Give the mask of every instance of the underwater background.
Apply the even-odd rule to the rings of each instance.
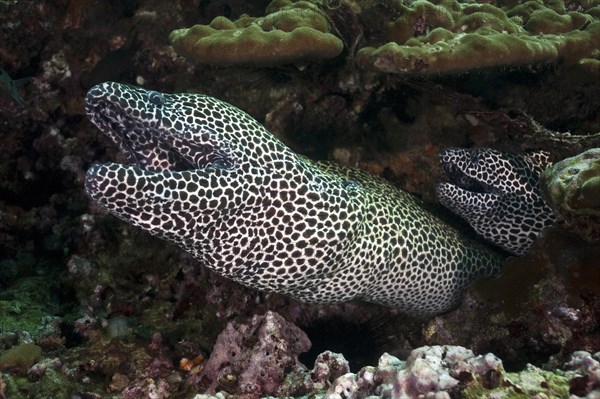
[[[600,154],[584,151],[600,147],[600,2],[596,0],[409,1],[331,0],[292,1],[146,0],[0,1],[0,398],[120,398],[297,397],[360,398],[370,396],[402,398],[600,398]],[[84,193],[85,172],[94,162],[125,161],[117,146],[86,118],[83,100],[91,86],[113,80],[166,93],[201,92],[230,103],[247,112],[293,150],[315,160],[332,161],[368,171],[417,196],[430,211],[471,238],[482,242],[464,221],[439,206],[434,187],[445,179],[437,154],[448,147],[487,147],[518,154],[543,150],[562,166],[572,178],[562,186],[564,169],[552,168],[547,186],[560,185],[550,195],[559,223],[543,231],[525,256],[507,256],[500,277],[477,281],[466,291],[457,309],[426,319],[403,315],[398,309],[358,302],[333,305],[305,304],[281,295],[253,290],[216,275],[184,251],[111,216]]]

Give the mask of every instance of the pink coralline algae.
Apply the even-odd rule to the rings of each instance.
[[[230,322],[218,337],[211,354],[200,377],[199,385],[207,385],[207,392],[223,391],[248,397],[256,397],[275,394],[284,380],[286,374],[295,371],[299,372],[305,368],[298,362],[298,355],[309,350],[311,345],[310,341],[304,332],[278,314],[270,311],[263,315],[256,315],[247,323]]]
[[[571,377],[569,381],[569,390],[573,397],[600,398],[600,352],[593,354],[583,351],[577,351],[572,354],[570,361],[565,364],[565,368],[569,370]]]

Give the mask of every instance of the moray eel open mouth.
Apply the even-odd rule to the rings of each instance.
[[[181,242],[183,233],[196,231],[200,221],[194,220],[181,209],[184,205],[193,208],[201,207],[205,214],[233,208],[239,205],[233,192],[221,189],[224,185],[242,187],[245,183],[243,177],[239,172],[241,163],[251,163],[251,154],[241,150],[241,138],[237,141],[226,138],[223,118],[235,123],[240,121],[236,116],[237,109],[230,107],[231,115],[217,115],[213,109],[218,100],[203,95],[166,94],[109,82],[92,87],[85,98],[85,109],[90,120],[117,145],[130,164],[109,163],[92,165],[87,171],[85,181],[86,190],[90,196],[112,213],[161,237]],[[194,201],[194,205],[180,202],[190,199]],[[197,103],[190,103],[189,98],[193,98]],[[257,168],[265,167],[254,163]]]
[[[209,127],[203,127],[205,131],[205,141],[190,143],[192,132],[183,132],[183,126],[176,120],[181,116],[174,112],[167,116],[162,112],[162,108],[167,108],[172,99],[161,93],[130,87],[125,90],[119,85],[100,84],[89,90],[85,100],[85,109],[90,121],[117,144],[122,153],[131,164],[149,171],[182,171],[212,166],[221,167],[232,166],[233,160],[224,148],[216,149],[214,144],[210,139],[211,133]],[[186,156],[176,149],[187,144],[194,156]],[[162,130],[172,128],[178,129],[182,132],[166,136]]]
[[[476,193],[486,193],[495,191],[494,187],[490,185],[478,180],[474,177],[469,175],[467,170],[463,169],[458,165],[450,161],[446,162],[442,161],[442,168],[444,171],[450,182],[442,184],[448,185],[448,188],[453,187],[454,190],[464,190]],[[442,160],[444,158],[443,154],[439,156]]]
[[[509,154],[487,148],[449,148],[440,153],[440,163],[450,182],[439,183],[436,190],[438,199],[441,204],[466,220],[476,232],[491,242],[512,253],[520,255],[525,253],[543,228],[554,223],[554,217],[551,210],[541,197],[538,183],[540,174],[549,163],[548,155],[542,152],[525,155]]]

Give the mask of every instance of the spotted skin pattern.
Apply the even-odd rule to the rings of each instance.
[[[477,233],[496,245],[513,254],[522,255],[526,253],[537,236],[544,227],[554,224],[555,218],[551,209],[542,198],[539,186],[539,178],[542,171],[551,164],[548,155],[543,152],[532,153],[524,156],[506,153],[487,148],[449,148],[440,153],[440,162],[449,179],[455,183],[442,183],[437,186],[437,195],[440,203],[467,221]]]
[[[91,121],[115,142],[131,164],[112,163],[93,165],[86,174],[85,184],[88,194],[112,214],[154,235],[176,243],[217,273],[255,289],[278,292],[305,302],[330,303],[360,300],[396,307],[408,314],[425,317],[445,312],[455,305],[466,285],[476,277],[493,275],[500,270],[501,257],[482,246],[465,240],[453,229],[422,209],[412,196],[365,172],[327,163],[317,163],[293,152],[246,113],[225,102],[201,94],[166,94],[109,82],[94,86],[86,96],[86,111]]]

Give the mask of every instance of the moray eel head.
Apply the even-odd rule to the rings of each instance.
[[[111,82],[106,82],[93,87],[86,96],[85,107],[89,119],[116,143],[130,165],[110,163],[92,166],[87,172],[85,184],[89,195],[115,215],[160,236],[181,243],[190,238],[200,225],[205,226],[213,220],[209,217],[214,213],[240,208],[243,200],[246,206],[261,202],[259,189],[268,184],[273,168],[281,168],[296,156],[260,125],[241,111],[214,98],[198,94],[166,94]],[[280,154],[277,160],[271,158],[270,153]],[[251,190],[242,190],[249,185]]]
[[[440,203],[467,221],[477,233],[496,245],[514,254],[521,255],[525,253],[543,228],[554,223],[555,219],[551,210],[542,198],[538,184],[540,174],[550,162],[547,153],[540,152],[523,155],[510,154],[487,148],[451,148],[443,151],[440,155],[441,165],[450,181],[437,185],[437,195]]]
[[[86,96],[85,107],[89,119],[115,142],[130,162],[147,171],[178,171],[196,169],[234,169],[242,163],[253,163],[254,168],[268,166],[271,160],[265,154],[266,150],[286,152],[286,148],[260,125],[237,108],[211,97],[199,94],[166,94],[112,82],[106,82],[93,87]]]
[[[165,94],[111,82],[92,87],[86,96],[85,107],[89,119],[118,145],[130,164],[111,163],[92,165],[86,173],[85,186],[88,195],[114,215],[159,237],[175,242],[218,273],[255,288],[287,293],[315,285],[322,278],[331,274],[342,251],[347,247],[361,222],[352,184],[341,176],[323,173],[305,158],[294,153],[251,117],[234,106],[201,94]],[[286,280],[282,276],[283,270],[290,274]],[[320,270],[313,270],[318,263]]]
[[[242,198],[247,202],[259,201],[258,190],[242,193],[242,188],[247,182],[241,171],[250,172],[254,178],[253,187],[259,187],[266,182],[260,180],[273,165],[267,153],[278,150],[285,155],[287,149],[252,119],[234,107],[222,104],[219,100],[199,94],[165,94],[111,82],[92,87],[85,99],[86,113],[91,121],[117,144],[130,163],[126,165],[111,163],[93,166],[88,170],[85,183],[88,194],[112,213],[155,234],[181,243],[201,224],[206,226],[212,213],[240,207]],[[190,214],[197,214],[198,218],[189,218]],[[228,191],[224,187],[238,187]]]

